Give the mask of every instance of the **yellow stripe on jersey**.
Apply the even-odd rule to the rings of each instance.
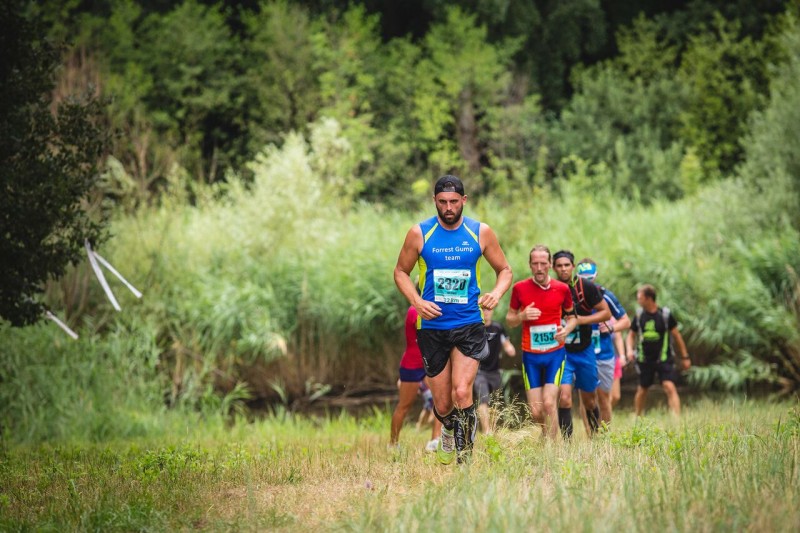
[[[426,278],[427,264],[420,254],[418,261],[419,275],[419,284],[420,294],[424,294],[425,282]],[[418,315],[416,322],[416,329],[421,329],[422,316]]]
[[[420,294],[424,293],[426,276],[427,266],[425,261],[420,254],[418,261],[419,273],[419,282]],[[427,241],[438,227],[438,221],[431,228],[424,236],[424,242],[428,242]],[[422,317],[418,315],[416,324],[416,328],[419,329],[421,328]]]
[[[431,228],[424,236],[424,242],[428,242],[427,241],[433,233],[438,227],[438,223],[437,221]]]
[[[481,286],[480,263],[480,258],[475,266],[476,274],[476,283],[480,295]],[[463,224],[464,229],[469,233],[479,246],[479,237],[465,224]]]
[[[463,226],[466,230],[473,238],[476,242],[477,243],[479,244],[479,237],[465,224],[463,224]]]

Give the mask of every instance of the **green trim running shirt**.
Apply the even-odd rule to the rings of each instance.
[[[639,361],[659,361],[666,362],[672,360],[671,336],[669,332],[677,326],[677,321],[672,314],[664,313],[664,308],[659,307],[655,313],[649,313],[643,310],[638,310],[631,324],[631,330],[637,334],[639,343]]]

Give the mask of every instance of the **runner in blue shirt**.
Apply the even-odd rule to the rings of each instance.
[[[616,360],[613,338],[613,333],[630,329],[631,322],[624,308],[612,291],[596,282],[597,270],[597,264],[590,258],[584,258],[577,265],[576,270],[579,277],[593,282],[599,287],[610,310],[613,320],[605,322],[596,323],[592,325],[592,342],[597,361],[599,383],[596,392],[599,408],[601,423],[610,424],[612,415],[611,394],[613,385]]]
[[[482,309],[494,309],[511,284],[513,274],[494,232],[488,225],[461,215],[467,198],[460,178],[445,174],[434,185],[434,201],[438,214],[416,225],[408,231],[394,270],[394,278],[399,290],[418,311],[418,341],[434,401],[434,412],[443,426],[436,457],[442,464],[449,464],[458,456],[459,461],[470,455],[477,425],[477,419],[473,398],[473,385],[479,364],[489,353]],[[480,259],[482,255],[497,274],[496,283],[491,291],[481,294]],[[419,268],[420,296],[417,292],[410,275],[416,264]]]

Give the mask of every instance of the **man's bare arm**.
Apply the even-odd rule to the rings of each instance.
[[[676,326],[670,332],[677,346],[680,360],[680,364],[683,370],[687,370],[691,367],[691,363],[686,345],[682,336],[680,332]]]
[[[509,264],[494,232],[488,225],[482,223],[480,227],[480,240],[483,244],[483,255],[495,271],[497,276],[495,287],[490,291],[480,296],[479,305],[487,309],[494,309],[497,305],[500,299],[510,287],[513,280],[513,275],[512,270]]]
[[[578,326],[577,316],[574,314],[573,310],[568,310],[566,316],[566,323],[564,327],[560,328],[557,332],[555,337],[559,343],[563,343],[566,339],[569,334]]]
[[[589,315],[578,315],[578,325],[588,325],[603,322],[611,319],[611,312],[607,302],[603,299],[592,308],[596,311]]]
[[[626,341],[626,350],[628,358],[633,358],[636,353],[635,340],[636,334],[633,329],[629,329],[627,334]]]
[[[441,308],[433,302],[424,301],[418,293],[410,276],[419,258],[423,240],[422,233],[419,226],[415,225],[408,232],[400,252],[394,272],[394,280],[401,294],[416,308],[418,313],[423,319],[430,320],[441,315]]]

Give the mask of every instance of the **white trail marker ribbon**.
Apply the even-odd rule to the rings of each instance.
[[[117,311],[121,311],[121,308],[109,286],[101,269],[99,263],[106,267],[114,275],[138,298],[142,298],[142,293],[131,284],[107,261],[95,251],[92,248],[88,240],[85,240],[85,246],[89,261],[94,272],[112,305]]]
[[[76,333],[57,317],[48,310],[45,313],[45,317],[51,320],[56,323],[59,327],[71,337],[76,340],[79,338],[78,334]]]
[[[99,263],[105,267],[119,279],[136,297],[138,299],[142,298],[142,293],[138,290],[121,275],[112,265],[95,251],[94,250],[93,254]]]

